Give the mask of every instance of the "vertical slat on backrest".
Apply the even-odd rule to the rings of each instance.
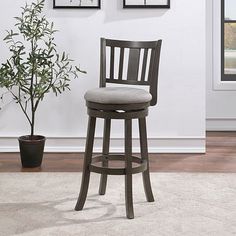
[[[100,87],[105,87],[106,85],[106,39],[102,38],[101,37],[101,41],[100,58]]]
[[[115,49],[112,45],[111,49],[110,60],[110,79],[114,79],[114,61],[115,53]]]
[[[136,80],[137,82],[138,78],[139,65],[140,55],[140,49],[136,48],[132,48],[130,49],[129,58],[128,67],[127,80]]]
[[[122,48],[124,47],[120,48],[120,55],[119,66],[119,70],[118,79],[121,80],[122,80],[123,75],[123,71],[124,59],[124,48]]]
[[[143,61],[142,68],[141,77],[141,81],[145,81],[145,78],[147,66],[148,51],[147,47],[146,49],[144,49]]]
[[[149,69],[148,80],[151,84],[153,77],[153,68],[155,61],[155,49],[152,49],[151,51],[151,55]]]

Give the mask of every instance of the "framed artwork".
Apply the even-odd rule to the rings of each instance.
[[[53,0],[53,8],[70,8],[93,9],[100,9],[101,7],[101,0]]]
[[[123,0],[123,7],[126,8],[170,8],[170,0]]]

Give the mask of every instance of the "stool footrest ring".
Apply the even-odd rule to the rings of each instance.
[[[89,170],[92,172],[103,174],[112,175],[126,175],[126,168],[120,168],[102,167],[94,165],[93,164],[101,162],[104,160],[115,161],[125,161],[125,155],[100,155],[92,158],[92,162],[89,167]],[[131,173],[131,174],[135,174],[143,172],[146,170],[147,170],[147,161],[135,156],[132,156],[132,163],[135,163],[139,165],[137,166],[132,168]]]

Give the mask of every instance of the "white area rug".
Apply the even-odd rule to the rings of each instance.
[[[167,173],[153,173],[151,177],[154,194],[156,200],[153,204],[146,202],[142,183],[141,175],[134,175],[134,201],[135,219],[129,221],[125,216],[124,193],[124,178],[120,176],[109,176],[107,190],[106,196],[97,195],[99,175],[92,174],[88,197],[84,210],[80,212],[73,211],[77,198],[80,185],[81,173],[17,173],[9,174],[0,174],[0,236],[16,235],[33,236],[67,236],[71,235],[82,236],[147,236],[176,236],[180,235],[193,236],[221,236],[236,235],[236,174],[215,174]]]

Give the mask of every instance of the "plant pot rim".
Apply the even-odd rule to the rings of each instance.
[[[32,143],[45,141],[46,139],[46,137],[41,135],[32,135],[34,136],[28,135],[22,135],[24,136],[20,136],[18,139],[19,141],[24,142]],[[33,136],[33,140],[32,138]]]

